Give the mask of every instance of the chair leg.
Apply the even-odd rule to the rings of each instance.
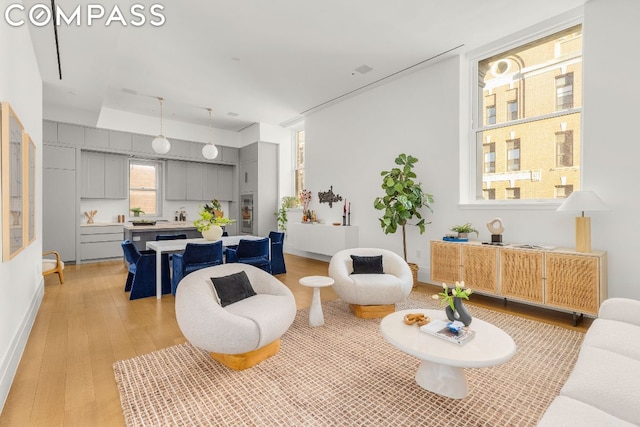
[[[59,277],[60,283],[63,284],[64,284],[64,279],[63,272],[62,270],[58,270],[57,273]]]
[[[134,276],[133,273],[129,272],[128,275],[124,290],[124,292],[128,292],[132,290],[131,289],[133,281]]]

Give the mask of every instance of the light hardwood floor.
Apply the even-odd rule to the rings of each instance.
[[[174,296],[168,295],[161,299],[147,298],[131,301],[123,290],[127,272],[121,260],[65,267],[65,284],[60,286],[56,274],[45,277],[45,295],[7,400],[0,417],[0,426],[122,426],[124,422],[112,367],[115,361],[134,357],[180,343],[185,341],[175,321]],[[297,284],[302,276],[327,274],[327,263],[286,254],[287,274],[276,276],[294,292],[298,308],[309,307],[313,289]],[[474,295],[470,303],[573,329],[570,315],[512,303],[504,307],[501,300]],[[438,287],[421,284],[413,291],[431,294],[439,291]],[[323,301],[337,298],[332,288],[322,288],[321,293]],[[575,329],[586,331],[591,322],[586,320]]]

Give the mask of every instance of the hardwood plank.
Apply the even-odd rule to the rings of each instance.
[[[123,426],[124,422],[112,367],[115,361],[133,357],[183,342],[184,338],[175,321],[174,297],[166,294],[159,302],[154,297],[131,301],[123,290],[128,270],[121,261],[65,266],[65,285],[60,285],[56,276],[45,277],[45,294],[6,403],[0,417],[0,426],[47,425],[86,425]],[[285,254],[288,273],[276,276],[292,290],[298,308],[310,307],[313,289],[298,284],[299,278],[310,275],[327,275],[328,263]],[[502,300],[474,295],[469,303],[572,329],[571,315],[510,302],[504,307]],[[440,287],[420,283],[412,292],[434,294],[440,291]],[[322,288],[320,298],[324,301],[338,298],[332,288]],[[586,320],[575,329],[586,330],[592,321]]]

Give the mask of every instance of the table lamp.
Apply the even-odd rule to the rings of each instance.
[[[594,191],[573,191],[563,202],[557,209],[557,211],[572,211],[581,212],[581,216],[576,217],[576,252],[591,252],[591,228],[590,217],[584,217],[584,211],[603,211],[608,209]]]

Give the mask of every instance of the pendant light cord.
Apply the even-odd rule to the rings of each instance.
[[[160,135],[164,136],[163,135],[163,98],[161,97],[159,97],[160,107]]]
[[[212,116],[212,110],[211,108],[207,108],[209,116],[209,144],[212,144],[211,132]]]

